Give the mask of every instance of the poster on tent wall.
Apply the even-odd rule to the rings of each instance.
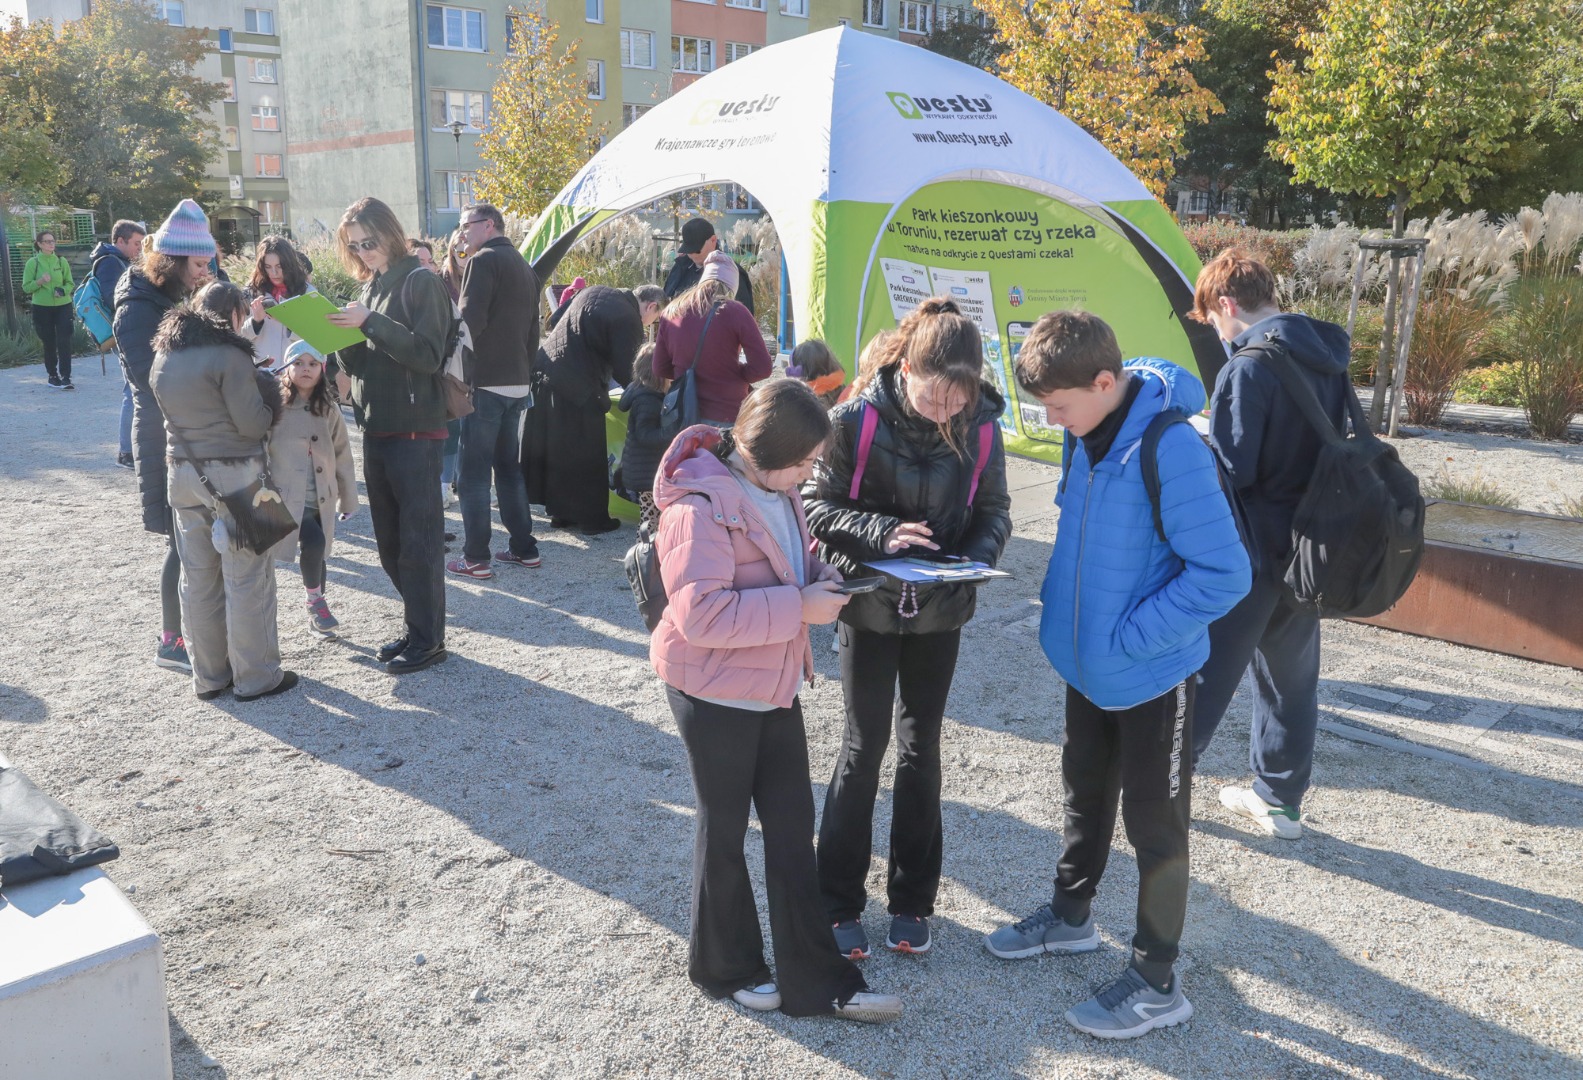
[[[1113,327],[1124,356],[1191,357],[1192,349],[1179,317],[1135,245],[1110,222],[1049,195],[1009,185],[980,180],[954,180],[925,186],[898,205],[880,236],[865,288],[859,336],[865,342],[879,331],[892,328],[926,296],[948,296],[978,325],[983,343],[986,380],[998,388],[1008,403],[1001,420],[1007,447],[1015,452],[1051,461],[1059,461],[1060,429],[1048,426],[1042,405],[1020,392],[1012,368],[1027,333],[1042,313],[1075,308],[1097,314]]]

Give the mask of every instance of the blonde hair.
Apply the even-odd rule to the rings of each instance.
[[[849,399],[858,397],[877,374],[887,353],[889,340],[897,334],[895,330],[887,329],[877,332],[860,354],[857,374],[850,387]]]
[[[356,223],[370,238],[377,239],[390,264],[409,256],[406,234],[395,214],[386,203],[376,198],[366,196],[348,207],[337,227],[335,236],[337,253],[344,267],[358,280],[367,281],[374,274],[348,245],[347,228]]]
[[[706,313],[715,303],[733,300],[736,290],[717,278],[707,278],[680,295],[665,309],[664,317],[670,320],[678,320],[690,315]]]

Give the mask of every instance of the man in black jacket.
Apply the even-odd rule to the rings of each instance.
[[[142,223],[124,219],[114,222],[109,243],[101,242],[94,250],[91,257],[91,274],[98,281],[100,293],[107,307],[113,311],[116,289],[124,273],[139,256],[142,243],[147,230]],[[123,378],[123,397],[120,416],[120,435],[117,465],[130,469],[134,467],[132,442],[133,396],[131,383]]]
[[[674,299],[700,282],[703,265],[708,255],[717,249],[719,245],[714,226],[704,218],[692,218],[682,226],[679,252],[664,285],[666,300]],[[736,299],[756,315],[752,287],[746,270],[738,262],[738,283]]]
[[[532,404],[531,379],[539,341],[539,283],[532,269],[504,235],[503,216],[490,204],[473,204],[462,215],[461,228],[473,253],[465,262],[460,287],[459,307],[473,344],[473,413],[463,418],[458,467],[458,483],[464,530],[463,557],[447,562],[447,571],[458,576],[485,579],[495,576],[491,564],[490,488],[492,472],[502,521],[509,533],[509,547],[496,557],[502,563],[531,568],[541,565],[523,475],[519,467],[520,439],[524,410]]]

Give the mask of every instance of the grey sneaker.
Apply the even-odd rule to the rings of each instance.
[[[1179,1024],[1191,1018],[1195,1010],[1180,990],[1180,977],[1174,975],[1170,992],[1162,993],[1151,987],[1136,968],[1129,965],[1122,975],[1091,998],[1066,1012],[1065,1017],[1077,1029],[1095,1037],[1109,1039],[1126,1039],[1139,1037],[1156,1028]]]
[[[847,1003],[832,1002],[834,1016],[864,1023],[884,1023],[894,1021],[901,1016],[903,1009],[902,1001],[898,996],[861,991],[852,996]]]
[[[1023,959],[1047,953],[1072,954],[1096,950],[1101,943],[1091,915],[1081,926],[1071,926],[1055,914],[1050,904],[1045,904],[1018,923],[1000,928],[984,938],[986,949],[1001,959]]]
[[[1220,789],[1219,800],[1226,808],[1253,820],[1268,834],[1284,839],[1299,839],[1302,835],[1301,815],[1299,810],[1293,807],[1272,805],[1264,800],[1253,788],[1233,785]]]
[[[919,916],[896,915],[892,919],[885,947],[895,952],[906,954],[922,954],[928,952],[932,943],[927,919]]]
[[[327,639],[337,637],[336,633],[339,623],[330,611],[323,595],[307,600],[306,607],[313,630],[321,636]]]
[[[868,938],[859,919],[848,919],[834,923],[833,930],[838,951],[844,956],[854,961],[868,959],[871,955]]]

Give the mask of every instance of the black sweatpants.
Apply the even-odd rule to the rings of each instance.
[[[56,306],[33,305],[31,310],[34,329],[42,344],[44,365],[48,377],[69,381],[72,374],[72,343],[74,308],[70,303]]]
[[[835,1001],[845,1002],[867,986],[857,967],[838,952],[831,925],[820,902],[813,847],[813,806],[805,732],[800,702],[764,713],[738,709],[699,700],[667,686],[667,697],[687,751],[695,789],[696,817],[688,977],[716,999],[770,980],[744,849],[750,806],[756,810],[762,830],[768,909],[783,1013],[793,1016],[829,1014]]]
[[[1136,851],[1139,879],[1133,962],[1154,984],[1168,983],[1184,925],[1189,877],[1188,832],[1190,813],[1192,721],[1195,675],[1155,699],[1119,712],[1102,710],[1069,685],[1067,689],[1062,768],[1065,791],[1065,847],[1059,862],[1052,907],[1071,925],[1084,922],[1108,861],[1119,802],[1127,838]]]
[[[440,485],[444,440],[427,438],[382,437],[365,433],[363,443],[366,490],[380,564],[402,598],[409,649],[414,655],[445,645],[444,520]]]
[[[870,632],[839,624],[846,727],[824,807],[819,836],[818,856],[820,885],[832,921],[859,918],[864,908],[872,845],[872,821],[882,763],[890,743],[894,715],[897,751],[888,857],[888,911],[894,915],[932,916],[941,876],[943,841],[941,802],[941,727],[958,655],[961,630],[907,636]]]
[[[299,532],[299,563],[303,584],[306,589],[323,589],[326,582],[326,558],[327,541],[319,511],[315,509],[306,509],[302,516]]]

